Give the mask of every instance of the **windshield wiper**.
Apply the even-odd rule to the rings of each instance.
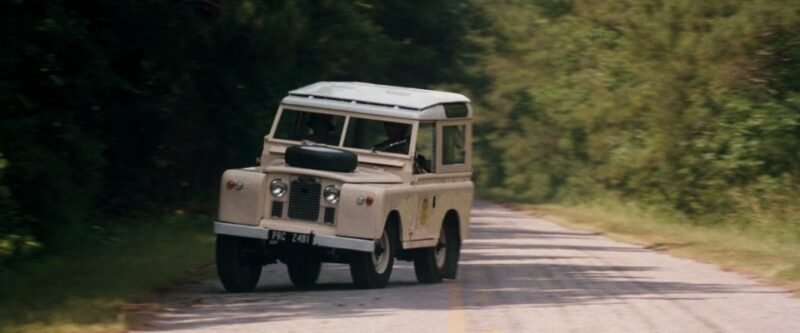
[[[376,146],[372,148],[373,153],[374,152],[379,151],[384,151],[394,147],[408,142],[408,138],[404,138],[404,139],[390,143],[385,144],[381,147],[380,148]]]

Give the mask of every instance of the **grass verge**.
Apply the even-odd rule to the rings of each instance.
[[[140,219],[132,223],[124,223],[104,232],[103,241],[71,246],[22,263],[0,273],[0,332],[98,332],[121,331],[126,330],[126,319],[123,311],[126,304],[148,298],[156,291],[185,278],[196,268],[213,262],[213,234],[210,230],[210,218],[201,216],[175,215],[158,218]]]
[[[634,206],[613,204],[586,204],[574,206],[548,205],[517,205],[516,207],[545,217],[550,220],[578,229],[602,232],[612,238],[623,241],[642,245],[654,250],[663,251],[680,257],[689,258],[716,264],[725,269],[739,272],[763,281],[790,289],[796,296],[800,296],[800,237],[785,228],[779,223],[739,225],[700,225],[688,222],[678,217],[645,210]]]

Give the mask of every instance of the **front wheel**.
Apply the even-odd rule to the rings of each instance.
[[[321,260],[314,258],[303,258],[290,261],[287,264],[290,280],[296,286],[302,288],[307,288],[313,286],[317,281],[319,277],[321,269]]]
[[[395,231],[391,224],[387,224],[380,239],[376,240],[373,252],[352,252],[350,260],[350,272],[354,283],[358,288],[365,289],[383,288],[387,283],[391,275],[396,251]]]
[[[216,246],[216,262],[218,275],[222,284],[227,292],[245,292],[252,291],[255,287],[260,277],[262,267],[259,256],[260,252],[263,247],[263,242],[259,240],[225,235],[217,235]]]

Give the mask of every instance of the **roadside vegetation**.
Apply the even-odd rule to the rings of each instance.
[[[599,1],[545,0],[541,1],[509,1],[499,4],[486,2],[487,29],[475,38],[486,50],[478,70],[490,83],[481,95],[476,130],[476,184],[482,195],[530,208],[576,226],[590,228],[684,256],[702,259],[796,288],[800,279],[800,118],[800,2],[771,0],[663,1]]]
[[[128,303],[146,301],[156,293],[176,282],[206,277],[211,269],[197,270],[213,263],[213,235],[211,231],[211,216],[185,215],[180,212],[170,214],[117,221],[111,229],[96,228],[64,236],[70,237],[47,254],[28,259],[0,272],[0,332],[99,332],[120,331],[125,330],[127,319],[122,312]]]
[[[492,82],[481,95],[476,133],[477,187],[483,195],[512,202],[576,204],[601,201],[635,205],[677,216],[691,225],[738,229],[746,233],[766,231],[800,239],[800,42],[800,2],[771,0],[665,1],[587,1],[549,0],[545,1],[512,1],[484,6],[490,23],[486,34],[476,37],[486,49],[480,70]]]

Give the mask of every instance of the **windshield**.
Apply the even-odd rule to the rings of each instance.
[[[344,140],[344,147],[407,155],[409,151],[410,136],[412,127],[410,124],[353,117],[351,116]],[[344,130],[345,116],[288,109],[284,109],[277,125],[273,138],[294,141],[301,141],[305,140],[328,145],[339,146],[340,139]]]
[[[343,116],[284,109],[276,130],[274,138],[296,141],[308,140],[313,142],[331,145],[338,145],[342,131],[345,117]]]
[[[366,149],[391,153],[404,154],[408,154],[411,129],[411,125],[402,123],[359,118],[351,117],[344,142],[344,146],[353,148]]]

